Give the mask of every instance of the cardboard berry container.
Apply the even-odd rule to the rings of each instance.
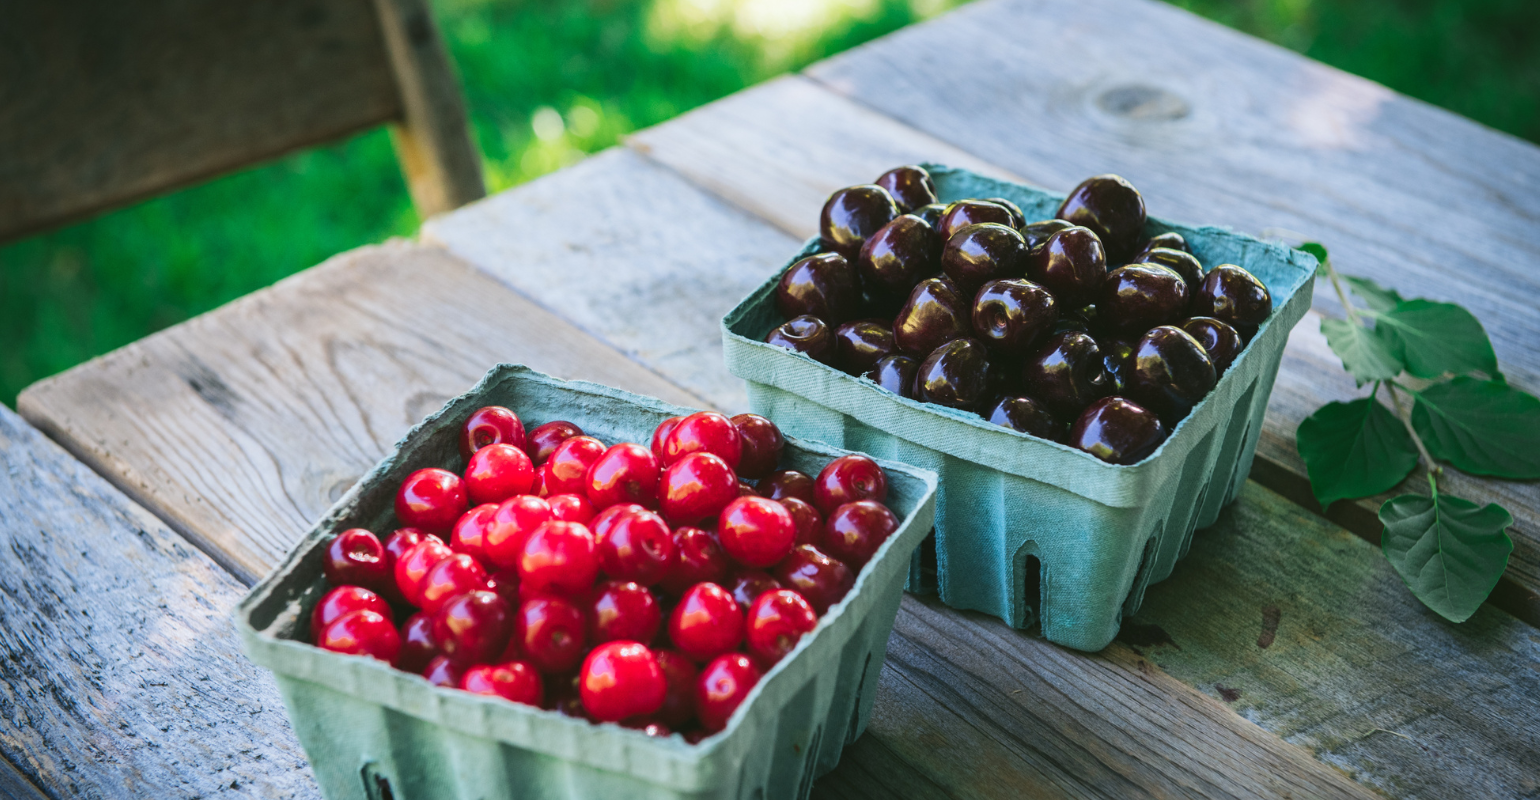
[[[692,411],[596,384],[561,381],[521,366],[498,365],[476,386],[412,429],[394,450],[345,495],[272,572],[243,599],[234,614],[249,658],[273,672],[293,725],[323,790],[330,800],[549,798],[739,798],[806,797],[814,778],[835,767],[843,748],[864,730],[913,552],[933,524],[936,476],[924,469],[879,461],[889,478],[888,504],[902,522],[860,573],[846,598],[832,607],[791,653],[764,675],[722,731],[692,746],[676,733],[667,739],[442,687],[374,659],[326,652],[307,643],[310,611],[326,590],[321,564],[325,543],[334,533],[357,526],[384,533],[398,527],[392,507],[397,487],[411,471],[430,466],[464,470],[456,439],[461,423],[481,405],[505,405],[533,423],[565,418],[608,444],[624,441],[647,443],[659,421]],[[788,438],[781,464],[813,474],[848,451]]]
[[[1315,259],[1309,254],[1215,227],[1190,227],[1151,217],[1145,233],[1180,232],[1207,269],[1225,262],[1242,266],[1265,283],[1275,309],[1212,392],[1181,422],[1156,452],[1136,465],[1115,466],[1069,447],[990,424],[976,414],[904,398],[796,352],[762,342],[766,334],[782,321],[774,301],[778,270],[721,321],[728,369],[746,381],[752,410],[776,420],[786,433],[930,469],[939,475],[933,571],[921,568],[921,556],[932,552],[929,540],[916,555],[909,590],[936,591],[947,605],[989,613],[1022,630],[1039,624],[1046,639],[1080,650],[1099,651],[1115,637],[1123,616],[1137,610],[1147,585],[1166,578],[1188,550],[1194,530],[1214,523],[1222,507],[1234,500],[1249,473],[1266,406],[1289,333],[1310,306]],[[1064,196],[928,163],[942,203],[972,197],[1004,197],[1018,204],[1029,221],[1052,218]],[[785,265],[822,250],[816,236]]]

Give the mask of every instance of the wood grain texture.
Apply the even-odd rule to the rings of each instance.
[[[146,0],[129,4],[107,0],[60,2],[13,2],[0,4],[0,241],[59,224],[298,148],[334,138],[401,116],[400,101],[370,0],[269,0],[265,2],[204,2],[200,0]]]
[[[415,423],[479,379],[495,362],[520,362],[562,377],[588,379],[689,405],[705,404],[437,248],[395,243],[353,251],[247,297],[34,385],[17,398],[20,413],[198,544],[244,581],[252,582],[275,564],[314,521]]]
[[[17,771],[0,782],[7,797],[27,797],[22,779],[56,798],[155,797],[159,798],[230,797],[312,798],[320,795],[271,678],[241,655],[229,613],[244,591],[241,585],[146,512],[6,409],[0,407],[0,674],[0,750]]]

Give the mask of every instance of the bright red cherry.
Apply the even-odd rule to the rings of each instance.
[[[590,531],[594,536],[597,542],[601,542],[607,534],[610,527],[622,517],[631,513],[649,510],[638,504],[621,504],[598,511],[588,524]]]
[[[396,515],[404,525],[418,528],[434,534],[447,534],[459,517],[468,508],[468,497],[461,478],[452,472],[436,468],[419,469],[407,477],[398,491],[395,502]]]
[[[499,443],[483,447],[471,456],[465,472],[465,487],[472,504],[498,503],[510,497],[529,493],[535,481],[535,470],[526,453],[521,449],[510,444]]]
[[[715,583],[702,583],[689,588],[671,614],[669,625],[669,637],[677,649],[698,662],[705,662],[738,646],[743,637],[743,612],[730,592]]]
[[[813,501],[816,508],[825,515],[830,514],[841,505],[858,500],[874,500],[880,503],[885,501],[887,493],[886,476],[873,460],[863,455],[846,455],[831,461],[820,473],[815,483],[815,497]]]
[[[526,658],[545,674],[568,671],[578,665],[586,648],[586,623],[583,612],[573,602],[554,596],[543,595],[532,597],[524,601],[517,614],[516,636]]]
[[[493,591],[477,590],[456,596],[443,605],[435,615],[433,636],[442,654],[462,664],[489,663],[503,653],[515,628],[509,604]]]
[[[458,688],[476,694],[500,697],[509,701],[538,707],[544,697],[541,677],[535,667],[527,662],[515,661],[496,665],[480,665],[471,667],[464,672]]]
[[[730,560],[713,533],[694,527],[680,527],[673,532],[673,540],[677,554],[672,569],[661,579],[664,589],[675,596],[680,595],[696,584],[705,582],[721,584],[728,579],[731,567]]]
[[[654,650],[653,654],[663,672],[667,686],[664,703],[655,715],[656,720],[675,728],[681,727],[693,719],[695,715],[695,691],[699,670],[689,658],[674,650]]]
[[[485,550],[486,537],[493,522],[499,505],[495,503],[485,503],[474,507],[461,516],[455,524],[451,534],[449,544],[454,551],[469,555],[486,564],[489,560]]]
[[[796,591],[808,601],[819,615],[825,614],[829,607],[843,599],[854,583],[854,575],[846,564],[830,557],[811,545],[798,545],[787,558],[775,567],[772,574],[783,587]]]
[[[490,562],[500,567],[512,567],[517,564],[527,537],[540,526],[555,519],[554,511],[546,499],[526,495],[510,498],[499,505],[488,528],[484,541],[485,554]]]
[[[816,487],[812,477],[794,470],[784,470],[773,473],[756,484],[759,494],[771,499],[779,500],[789,496],[799,498],[810,504],[815,504]]]
[[[665,676],[651,651],[644,645],[635,641],[614,641],[597,646],[584,660],[579,676],[580,694],[584,707],[595,720],[616,722],[628,718],[652,714],[661,708],[665,700],[667,687]]]
[[[529,494],[541,498],[545,498],[550,494],[547,488],[549,477],[548,465],[541,465],[535,469],[535,478]]]
[[[684,417],[679,415],[665,420],[656,427],[652,438],[650,448],[661,464],[663,464],[663,444],[669,434],[673,429]]]
[[[817,623],[818,617],[811,605],[799,594],[790,590],[781,589],[761,594],[749,608],[746,620],[746,648],[761,668],[768,670],[795,647],[803,635],[813,630]]]
[[[785,443],[784,437],[778,427],[771,420],[759,415],[747,413],[734,416],[731,420],[738,430],[742,441],[742,454],[736,470],[740,476],[751,479],[757,479],[767,476],[776,469]]]
[[[327,547],[323,563],[323,573],[331,586],[353,585],[366,587],[376,592],[389,592],[394,580],[388,555],[383,545],[373,533],[360,527],[343,531],[334,537]]]
[[[764,593],[781,589],[780,584],[766,572],[759,570],[743,570],[735,575],[729,588],[735,600],[746,613],[755,600]]]
[[[742,454],[742,438],[733,422],[724,415],[714,412],[703,411],[686,416],[670,431],[663,444],[664,453],[662,461],[665,466],[671,465],[690,452],[709,452],[718,456],[732,468],[736,468]]]
[[[792,517],[796,527],[795,544],[817,544],[822,540],[823,534],[824,518],[812,504],[797,497],[788,496],[778,500]]]
[[[628,581],[610,581],[599,584],[596,589],[588,617],[590,642],[595,644],[619,640],[650,642],[656,635],[662,624],[662,609],[654,595],[642,585]]]
[[[459,442],[461,455],[467,459],[484,447],[494,444],[508,444],[521,449],[526,446],[526,434],[524,426],[516,414],[509,409],[499,406],[489,406],[479,409],[470,416],[462,428]]]
[[[528,436],[525,449],[535,466],[541,466],[548,460],[558,446],[567,439],[584,435],[582,430],[572,423],[564,421],[551,421],[536,427]]]
[[[595,438],[587,436],[577,436],[567,439],[557,446],[544,466],[545,472],[545,488],[548,495],[567,493],[586,493],[587,484],[586,479],[588,470],[605,452],[605,446]]]
[[[329,651],[352,655],[364,655],[392,664],[397,658],[401,644],[399,634],[388,616],[366,609],[359,609],[351,612],[331,622],[322,632],[317,642],[318,646]]]
[[[440,561],[455,554],[450,547],[435,536],[426,536],[409,550],[396,562],[395,577],[398,589],[407,602],[415,606],[421,606],[421,587],[428,571]]]
[[[696,699],[697,712],[702,725],[707,731],[716,732],[725,728],[728,720],[757,683],[761,675],[748,656],[738,653],[729,653],[716,658],[701,671],[697,684]]]
[[[395,665],[404,671],[421,674],[432,659],[440,654],[437,644],[432,636],[434,616],[419,612],[411,616],[402,627],[400,632],[401,648]]]
[[[611,447],[592,463],[586,474],[586,495],[596,508],[606,508],[617,504],[632,503],[651,505],[656,503],[660,470],[658,459],[649,449],[633,443],[621,443]]]
[[[722,546],[728,555],[746,566],[764,568],[776,564],[788,554],[794,545],[797,525],[786,508],[776,501],[760,497],[740,497],[733,500],[720,514],[718,520],[718,536]]]
[[[461,552],[439,561],[425,575],[419,589],[420,606],[423,612],[435,615],[449,600],[471,591],[488,589],[488,576],[484,568],[471,556]]]
[[[324,629],[333,622],[349,613],[359,610],[372,610],[387,618],[391,617],[392,613],[386,600],[377,593],[361,586],[351,585],[347,586],[337,586],[325,594],[312,612],[311,629],[311,641],[318,642]]]
[[[546,592],[571,596],[587,591],[593,584],[599,572],[599,561],[595,541],[586,526],[576,523],[554,521],[543,524],[532,532],[525,541],[518,562],[518,570],[521,582],[521,592]]]
[[[825,526],[820,548],[827,554],[844,562],[857,571],[870,560],[880,546],[898,528],[899,520],[889,509],[880,503],[868,499],[843,504],[830,515]]]
[[[396,564],[405,553],[426,537],[438,538],[438,537],[415,528],[406,527],[395,530],[385,541],[384,545],[388,561],[393,572]]]
[[[546,498],[554,518],[558,520],[586,524],[590,522],[595,515],[595,507],[587,498],[576,494],[558,494]]]
[[[646,585],[655,584],[669,573],[676,558],[673,536],[664,520],[655,513],[644,509],[622,514],[608,522],[604,535],[597,543],[597,551],[600,565],[604,573],[612,579],[634,581]]]
[[[687,454],[665,469],[657,491],[663,515],[674,524],[690,524],[716,517],[726,505],[738,496],[738,481],[732,469],[719,457],[710,453],[696,452]]]
[[[423,677],[432,685],[449,688],[458,688],[466,668],[443,655],[437,655],[430,660],[422,672]]]

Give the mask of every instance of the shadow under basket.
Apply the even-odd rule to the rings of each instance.
[[[879,462],[889,476],[889,504],[902,523],[859,574],[851,592],[822,617],[814,631],[762,678],[722,731],[692,746],[677,734],[659,739],[612,724],[595,724],[541,709],[445,688],[372,659],[331,653],[305,643],[311,610],[327,589],[320,562],[332,534],[355,526],[383,532],[399,527],[392,508],[396,488],[411,471],[432,465],[461,472],[465,465],[457,447],[458,428],[474,409],[487,405],[506,405],[531,424],[565,418],[606,443],[648,442],[657,423],[690,410],[594,384],[561,381],[520,366],[499,365],[470,391],[418,425],[309,532],[278,568],[253,589],[235,610],[247,655],[274,673],[291,721],[326,796],[332,800],[452,798],[806,798],[814,779],[836,766],[844,747],[865,728],[913,553],[933,524],[936,475],[901,464]],[[788,438],[782,465],[814,473],[846,451]]]
[[[1266,407],[1289,333],[1310,307],[1316,259],[1307,253],[1214,227],[1190,227],[1151,218],[1144,233],[1180,232],[1206,268],[1227,262],[1247,269],[1268,287],[1275,309],[1209,395],[1181,422],[1156,452],[1136,465],[1114,466],[1069,447],[990,424],[976,414],[907,399],[793,351],[762,342],[767,332],[784,321],[775,308],[776,272],[721,321],[728,370],[746,380],[751,409],[773,419],[789,434],[933,470],[940,476],[935,537],[916,554],[908,590],[937,592],[946,605],[989,613],[1022,630],[1039,624],[1046,639],[1080,650],[1099,651],[1114,639],[1124,615],[1137,610],[1147,586],[1169,576],[1176,561],[1186,555],[1195,529],[1213,524],[1222,508],[1236,498],[1249,473]],[[928,163],[942,203],[973,197],[1004,197],[1018,204],[1029,221],[1052,218],[1064,196]],[[815,237],[786,264],[823,250]],[[933,547],[934,579],[926,562]]]

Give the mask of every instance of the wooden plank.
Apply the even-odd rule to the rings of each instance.
[[[20,2],[0,4],[0,241],[75,219],[307,145],[328,140],[400,116],[401,105],[370,0],[274,0],[270,2],[204,2],[200,0],[147,0],[135,3],[78,1],[63,3]]]
[[[0,774],[0,791],[8,797],[40,797],[38,786],[54,797],[205,797],[217,795],[318,798],[320,794],[270,676],[241,655],[229,614],[245,589],[166,527],[6,409],[0,408],[0,633],[0,749],[8,774]]]
[[[6,758],[0,758],[0,795],[15,800],[47,800],[47,796]]]
[[[304,531],[417,421],[469,386],[499,361],[521,362],[563,377],[589,379],[690,405],[704,403],[436,248],[394,243],[350,252],[259,292],[30,387],[17,400],[22,414],[176,528],[244,581],[253,582],[281,558]]]
[[[788,77],[755,87],[634,135],[630,145],[709,191],[729,199],[797,237],[816,235],[818,213],[827,195],[838,187],[871,180],[883,170],[901,163],[928,160],[978,167],[977,159],[836,94],[804,77]],[[1259,444],[1253,476],[1298,502],[1313,504],[1304,467],[1294,445],[1298,423],[1323,404],[1360,395],[1318,332],[1321,315],[1313,312],[1295,328],[1277,380]],[[1449,475],[1449,491],[1478,502],[1500,502],[1517,517],[1511,533],[1516,545],[1505,580],[1493,597],[1502,608],[1536,625],[1540,620],[1540,485]],[[1376,512],[1384,497],[1334,504],[1333,520],[1378,543],[1381,531]],[[1425,492],[1425,481],[1416,474],[1395,491]],[[980,170],[1007,177],[1001,168]]]

